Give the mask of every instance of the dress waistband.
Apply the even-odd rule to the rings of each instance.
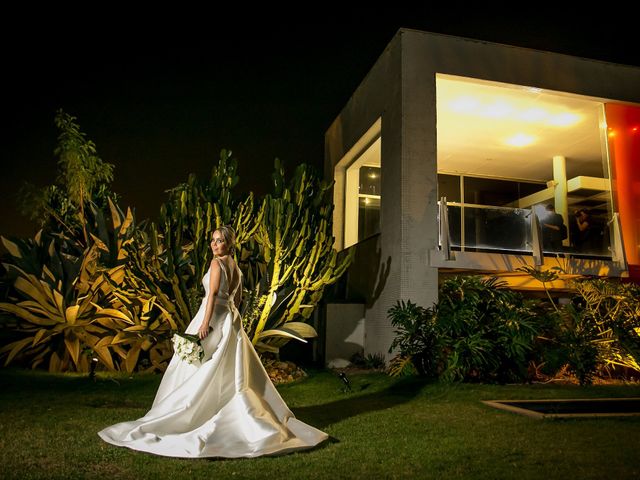
[[[233,310],[237,309],[236,308],[234,301],[232,299],[223,297],[216,297],[215,300],[214,307],[219,306],[226,306],[232,309]]]

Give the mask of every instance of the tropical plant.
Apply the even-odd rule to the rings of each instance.
[[[154,304],[168,313],[178,330],[184,330],[197,311],[197,305],[192,300],[191,290],[195,283],[192,266],[188,252],[189,247],[173,243],[171,235],[167,238],[158,233],[153,222],[148,231],[142,230],[136,230],[133,241],[125,246],[128,252],[127,274],[125,275],[123,288],[140,292],[143,298],[155,297]]]
[[[213,231],[224,223],[234,226],[237,236],[236,260],[243,270],[247,289],[243,309],[248,333],[259,350],[274,352],[292,338],[304,341],[317,334],[307,321],[327,285],[336,281],[349,265],[353,252],[338,262],[331,234],[331,208],[325,196],[329,186],[305,165],[299,166],[289,185],[285,185],[284,170],[278,159],[273,177],[274,191],[255,207],[253,193],[239,199],[232,194],[238,182],[237,163],[225,149],[207,182],[201,182],[192,174],[186,182],[169,191],[169,199],[161,206],[159,224],[142,222],[138,226],[130,209],[125,213],[118,207],[117,196],[107,189],[113,178],[113,166],[98,158],[95,146],[81,131],[74,118],[60,110],[54,119],[60,131],[57,149],[59,172],[56,184],[42,189],[32,188],[23,195],[23,208],[44,227],[33,240],[4,240],[11,258],[6,262],[12,265],[3,281],[4,301],[1,309],[14,317],[10,343],[2,348],[8,363],[18,358],[32,358],[34,367],[48,360],[50,370],[84,370],[88,364],[76,352],[95,352],[107,368],[133,371],[143,359],[150,369],[163,369],[168,358],[170,333],[184,329],[200,307],[203,291],[202,280],[210,261],[209,240]],[[57,313],[47,321],[42,315],[57,307]]]
[[[137,226],[132,210],[128,207],[125,215],[122,210],[112,199],[108,197],[106,208],[99,208],[94,202],[89,202],[89,209],[86,227],[91,242],[97,246],[99,254],[98,262],[101,267],[111,268],[128,263],[128,253],[126,246],[132,243],[136,230],[144,227],[145,222]]]
[[[550,294],[547,284],[548,283],[558,280],[560,278],[560,274],[565,271],[562,267],[556,266],[544,270],[531,266],[525,265],[516,269],[516,271],[520,271],[528,274],[533,278],[541,283],[546,294],[553,308],[559,313],[559,310]]]
[[[161,301],[151,292],[147,285],[134,276],[131,270],[121,269],[122,278],[120,282],[111,277],[106,278],[110,285],[107,297],[108,305],[107,309],[95,304],[95,322],[109,330],[94,347],[107,348],[115,354],[121,369],[133,373],[142,357],[149,361],[146,371],[164,371],[172,353],[170,341],[173,331],[184,331],[184,326],[177,324],[170,312],[163,308],[163,303],[167,304],[166,297]]]
[[[438,362],[440,354],[439,335],[436,319],[436,308],[426,309],[411,302],[398,301],[395,305],[388,310],[388,315],[391,320],[391,324],[395,327],[394,333],[395,337],[389,349],[389,353],[397,351],[396,355],[392,358],[389,369],[390,376],[411,375],[414,371],[423,376],[435,376],[438,372]]]
[[[443,352],[442,378],[447,381],[464,380],[505,382],[525,379],[527,375],[527,367],[533,356],[536,339],[543,325],[538,314],[538,301],[526,300],[518,293],[506,288],[506,283],[493,278],[484,279],[476,276],[458,276],[444,281],[440,289],[437,310],[437,327]]]
[[[619,367],[629,368],[640,372],[640,286],[630,283],[625,284],[615,280],[599,279],[584,279],[572,283],[577,293],[574,302],[577,312],[584,318],[584,322],[592,323],[592,329],[598,333],[595,341],[598,351],[598,357],[602,360],[604,369]]]
[[[365,355],[361,352],[356,352],[350,359],[351,364],[366,369],[384,369],[386,365],[385,355],[381,353],[370,353]]]
[[[640,287],[634,284],[625,284],[612,279],[584,278],[570,280],[575,293],[570,304],[561,309],[557,307],[551,298],[546,284],[560,277],[557,273],[567,271],[559,266],[543,271],[528,267],[519,268],[543,283],[543,287],[556,313],[557,329],[551,335],[547,335],[544,339],[550,342],[544,355],[549,357],[552,370],[558,370],[562,367],[557,362],[563,360],[578,377],[581,383],[589,383],[593,375],[591,363],[597,361],[596,369],[608,370],[620,367],[640,371],[640,291]]]
[[[439,294],[439,303],[429,310],[409,302],[400,302],[388,311],[396,335],[389,351],[396,349],[400,352],[392,359],[389,372],[393,375],[418,373],[422,374],[439,375],[446,381],[465,380],[475,380],[504,381],[509,378],[526,376],[528,358],[532,351],[536,330],[532,308],[517,295],[505,289],[503,283],[496,280],[470,276],[449,278],[442,284]]]
[[[0,354],[7,355],[5,366],[18,356],[29,357],[32,369],[44,362],[52,372],[73,370],[86,372],[89,368],[88,358],[81,353],[88,347],[94,351],[108,368],[114,368],[110,354],[106,348],[102,348],[98,343],[107,330],[101,326],[94,324],[96,319],[94,306],[100,299],[105,280],[102,274],[89,285],[88,289],[82,292],[79,288],[70,290],[65,297],[52,285],[61,284],[45,266],[40,277],[28,273],[13,265],[8,265],[8,269],[18,271],[14,286],[24,300],[15,299],[13,303],[6,302],[0,303],[0,309],[17,317],[19,322],[14,331],[20,338],[0,348]]]
[[[599,355],[599,346],[606,342],[599,335],[596,323],[570,304],[565,307],[562,315],[563,323],[557,336],[557,343],[559,347],[560,357],[567,366],[570,371],[574,373],[581,385],[590,385],[600,362]]]

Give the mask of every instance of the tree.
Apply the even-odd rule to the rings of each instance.
[[[45,230],[62,230],[78,241],[78,231],[82,232],[82,246],[86,247],[89,242],[86,224],[86,209],[90,202],[96,203],[99,209],[107,205],[109,197],[117,203],[117,196],[108,190],[108,185],[113,179],[114,165],[102,161],[98,155],[94,143],[87,139],[76,122],[76,118],[59,109],[54,121],[60,132],[54,153],[58,158],[58,176],[55,184],[40,189],[30,184],[24,185],[21,191],[21,211],[33,220],[38,221]]]

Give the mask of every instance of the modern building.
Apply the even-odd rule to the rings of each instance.
[[[519,290],[534,290],[542,287],[517,268],[524,266],[561,267],[570,275],[586,274],[640,279],[640,68],[451,36],[400,29],[325,134],[325,177],[334,181],[334,233],[337,250],[356,249],[356,259],[346,277],[347,297],[361,304],[327,306],[327,342],[347,338],[348,348],[328,353],[327,361],[349,354],[347,350],[362,343],[366,354],[386,353],[394,335],[386,311],[399,300],[410,300],[426,307],[436,302],[439,280],[454,273],[477,273],[497,275]],[[562,292],[563,280],[551,286]]]

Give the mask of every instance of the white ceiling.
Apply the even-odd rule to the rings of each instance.
[[[566,158],[568,179],[578,175],[603,177],[599,114],[602,107],[602,102],[582,97],[537,89],[444,75],[437,75],[437,117],[438,171],[545,181],[553,179],[552,156],[560,155]],[[504,142],[517,135],[533,142],[526,146],[511,146]]]

